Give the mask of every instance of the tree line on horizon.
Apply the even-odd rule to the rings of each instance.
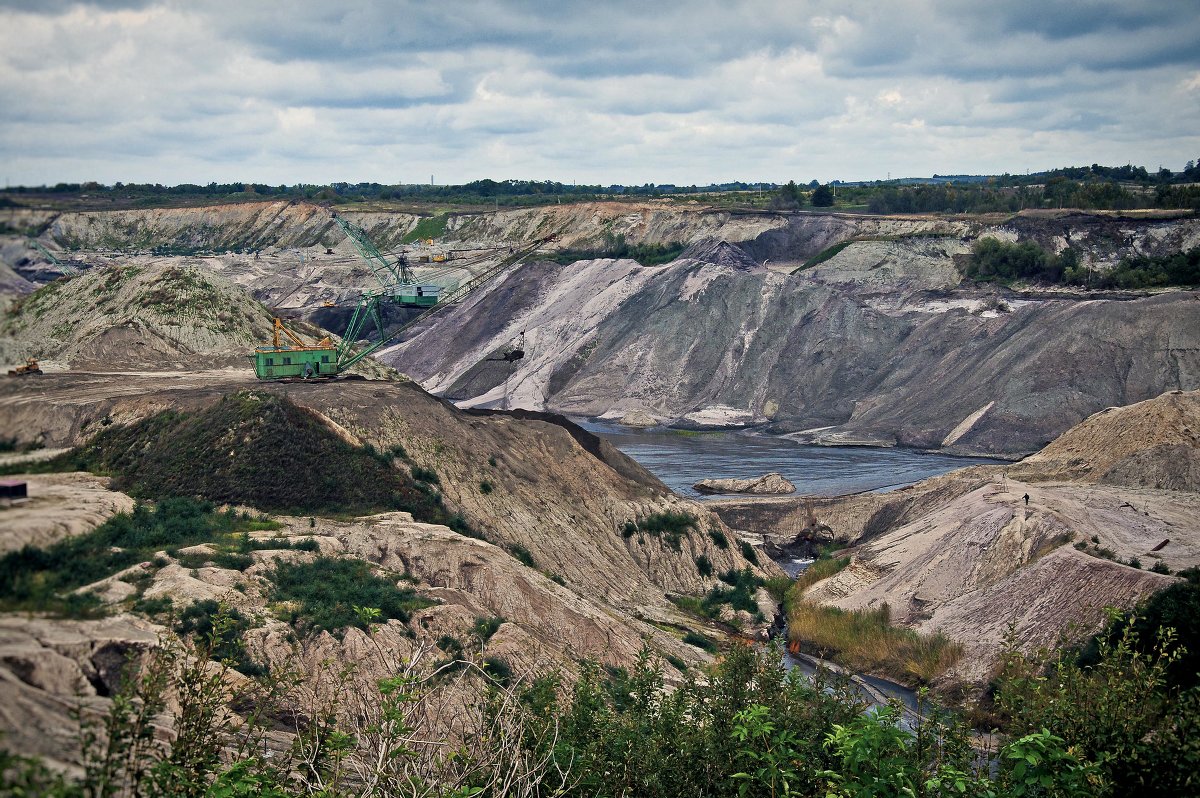
[[[1067,167],[1026,175],[971,176],[961,175],[884,181],[783,183],[736,181],[705,186],[645,183],[641,185],[566,184],[555,181],[481,179],[458,185],[384,184],[374,182],[276,185],[241,182],[175,185],[124,183],[106,185],[95,182],[9,187],[0,194],[0,206],[19,206],[23,197],[55,197],[65,199],[118,202],[135,207],[204,200],[236,201],[287,200],[345,204],[359,202],[434,202],[518,206],[627,197],[656,198],[682,195],[780,210],[840,207],[877,213],[963,213],[1012,212],[1033,208],[1068,208],[1119,210],[1151,208],[1200,209],[1200,166],[1193,159],[1179,173],[1163,168],[1152,174],[1142,165]]]

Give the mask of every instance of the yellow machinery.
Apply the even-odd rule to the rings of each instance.
[[[43,373],[37,358],[28,357],[25,364],[8,371],[8,376],[18,376],[39,375]]]

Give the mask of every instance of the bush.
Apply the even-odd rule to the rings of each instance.
[[[716,528],[709,529],[710,540],[720,549],[727,550],[729,546],[728,540],[724,532]]]
[[[261,526],[263,522],[242,517],[232,512],[216,513],[210,503],[178,498],[162,499],[154,508],[139,502],[131,513],[117,514],[91,532],[62,540],[44,549],[28,546],[0,557],[0,611],[35,611],[74,617],[92,617],[103,612],[95,596],[74,594],[69,592],[107,577],[134,564],[151,559],[155,551],[215,542],[233,545],[236,534],[247,528]]]
[[[435,471],[419,466],[414,465],[411,469],[411,474],[413,479],[430,484],[440,484],[440,479]]]
[[[494,616],[495,617],[477,618],[473,628],[474,635],[483,643],[487,643],[505,621],[504,617]]]
[[[286,620],[299,630],[308,634],[314,634],[322,630],[337,634],[349,627],[368,629],[368,621],[361,610],[367,608],[378,610],[378,618],[393,619],[407,623],[413,611],[433,605],[412,590],[399,588],[394,582],[374,574],[367,562],[359,560],[319,557],[308,563],[278,563],[270,577],[273,583],[272,600],[293,603],[296,607],[288,611]]]
[[[513,557],[528,567],[535,568],[536,564],[530,551],[525,547],[519,544],[513,544],[508,548]]]
[[[759,565],[759,562],[756,551],[753,546],[753,545],[746,541],[741,541],[740,544],[741,553],[746,560],[755,565]]]
[[[713,574],[713,566],[711,561],[706,555],[700,555],[695,558],[695,562],[700,576],[707,578]]]
[[[180,616],[175,631],[182,636],[192,635],[204,642],[213,659],[229,662],[239,672],[252,677],[266,674],[266,668],[249,658],[243,644],[244,633],[253,627],[252,623],[235,608],[223,606],[214,600],[204,600],[189,605]]]
[[[638,531],[654,537],[661,537],[674,550],[679,553],[682,549],[682,537],[688,534],[689,530],[697,527],[698,521],[688,514],[671,511],[665,511],[652,514],[637,522],[631,521],[626,522],[623,528],[623,536],[628,538]]]
[[[716,653],[717,649],[716,643],[710,638],[701,634],[690,631],[684,635],[683,640],[684,643],[700,648],[710,653]]]
[[[47,468],[76,468],[113,475],[113,487],[141,498],[188,496],[220,503],[251,505],[265,511],[302,515],[325,514],[365,514],[390,510],[410,511],[418,521],[447,524],[451,516],[429,484],[410,478],[373,448],[351,446],[333,434],[315,414],[279,396],[264,392],[245,391],[223,397],[218,403],[192,412],[165,412],[127,426],[112,426],[99,433],[86,445],[58,457]],[[280,468],[276,453],[288,452],[288,467]]]

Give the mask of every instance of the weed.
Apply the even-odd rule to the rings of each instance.
[[[487,643],[505,621],[503,617],[495,616],[493,617],[483,617],[477,618],[472,630],[476,637],[483,643]]]
[[[746,560],[755,565],[759,565],[757,554],[752,544],[746,541],[741,541],[740,544],[741,553]]]
[[[512,556],[528,567],[535,568],[536,564],[530,551],[525,547],[519,544],[512,544],[509,549]]]
[[[926,685],[962,657],[963,647],[940,634],[922,635],[914,631],[890,626],[890,609],[885,605],[877,609],[848,611],[807,602],[799,598],[799,592],[794,592],[788,608],[788,628],[791,641],[809,646],[821,656],[831,658],[858,670],[880,673],[903,680],[915,680]]]
[[[837,573],[849,566],[851,562],[850,556],[836,559],[818,559],[798,575],[794,583],[797,596],[812,585]]]
[[[277,563],[271,578],[273,584],[272,599],[291,604],[286,620],[300,631],[314,634],[323,630],[339,635],[346,627],[368,628],[368,623],[355,608],[370,608],[378,610],[378,618],[395,619],[407,623],[412,611],[431,606],[431,602],[419,596],[412,589],[400,589],[394,582],[374,574],[368,563],[360,560],[319,557],[308,563]]]

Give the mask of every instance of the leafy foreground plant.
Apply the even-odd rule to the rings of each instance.
[[[920,703],[914,716],[894,704],[867,713],[847,681],[818,672],[812,681],[782,668],[778,652],[736,646],[706,676],[665,692],[661,667],[646,650],[631,671],[586,663],[568,698],[553,680],[513,679],[508,687],[488,678],[475,661],[456,670],[417,647],[409,659],[392,658],[377,638],[373,655],[390,676],[369,684],[354,666],[324,670],[321,690],[311,674],[281,672],[229,692],[224,663],[211,667],[212,644],[174,642],[132,664],[103,721],[86,723],[83,783],[71,784],[51,775],[34,760],[0,755],[0,794],[194,796],[525,796],[777,798],[784,796],[879,798],[885,796],[1002,798],[1196,794],[1197,696],[1163,688],[1163,672],[1177,649],[1164,631],[1157,659],[1148,659],[1131,644],[1102,649],[1100,663],[1089,670],[1061,661],[1049,674],[1015,653],[1000,685],[1000,706],[1008,712],[1012,738],[995,754],[972,746],[969,731],[957,717]],[[291,732],[292,744],[272,757],[263,756],[267,728],[282,729]],[[165,741],[153,733],[151,719],[169,710],[178,736]],[[428,722],[438,718],[449,737],[434,737]]]

